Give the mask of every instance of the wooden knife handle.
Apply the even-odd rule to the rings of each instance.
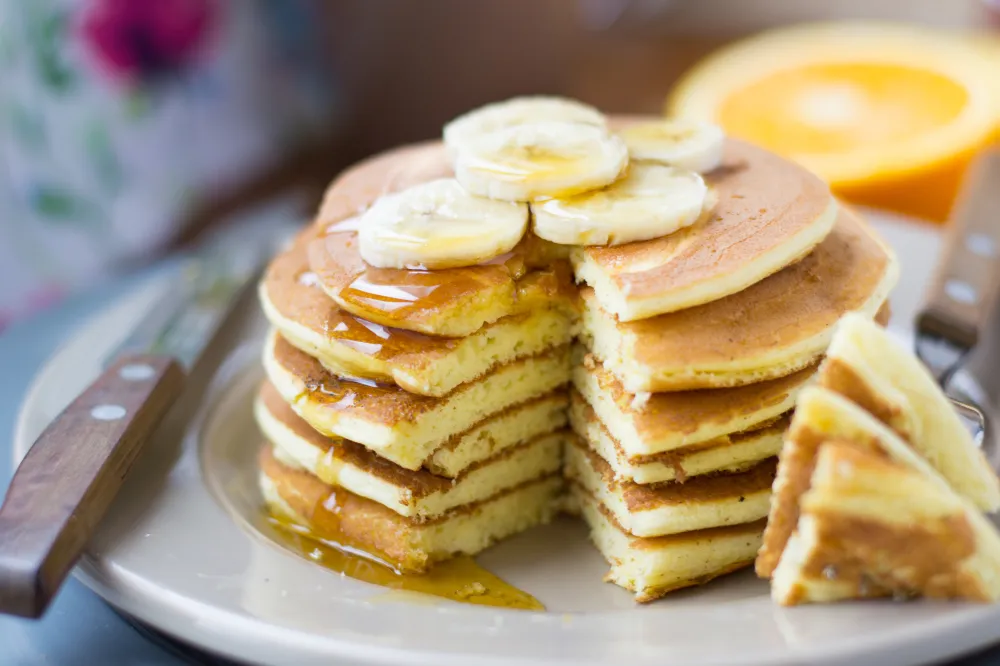
[[[990,150],[978,157],[972,164],[950,220],[942,256],[929,290],[924,308],[918,316],[917,325],[919,331],[941,337],[965,349],[975,346],[996,300],[1000,286],[1000,151]]]
[[[173,359],[157,356],[135,355],[120,358],[63,411],[40,435],[17,469],[0,510],[0,613],[40,618],[67,575],[120,488],[144,441],[149,437],[182,390],[184,372]]]

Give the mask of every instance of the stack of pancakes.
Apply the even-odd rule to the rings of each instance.
[[[435,562],[460,553],[473,554],[503,538],[549,520],[555,514],[562,489],[561,469],[564,444],[575,292],[564,250],[529,237],[508,254],[482,266],[432,271],[384,269],[367,266],[358,253],[355,216],[383,193],[429,179],[447,168],[442,150],[432,146],[401,150],[364,163],[347,172],[330,187],[315,223],[271,263],[259,290],[263,308],[274,329],[263,354],[267,378],[256,405],[256,419],[271,445],[261,454],[262,488],[271,510],[308,527],[316,535],[376,556],[402,571],[421,572]]]
[[[259,292],[273,331],[263,353],[267,377],[256,404],[256,417],[269,443],[261,454],[261,486],[270,510],[323,536],[374,554],[404,571],[419,571],[457,553],[474,554],[495,541],[550,519],[565,504],[582,515],[611,567],[610,579],[645,601],[748,565],[760,546],[778,454],[797,394],[812,377],[838,319],[846,312],[880,315],[899,271],[892,255],[860,218],[838,206],[823,183],[798,166],[750,145],[730,140],[721,166],[704,176],[715,200],[700,221],[669,236],[612,247],[571,248],[546,242],[528,232],[513,251],[481,265],[430,271],[375,268],[362,261],[357,244],[358,215],[382,195],[450,174],[449,159],[438,142],[395,150],[353,167],[330,186],[315,222],[272,262]]]
[[[590,247],[573,250],[575,274],[583,283],[581,337],[586,346],[575,358],[569,419],[577,436],[566,451],[571,493],[591,529],[593,539],[611,565],[609,579],[634,592],[641,602],[751,564],[760,547],[778,454],[797,394],[812,377],[840,317],[847,311],[885,318],[885,301],[899,274],[893,255],[856,215],[837,206],[824,184],[801,168],[749,145],[730,140],[721,167],[705,175],[717,200],[709,215],[693,226],[663,238],[616,247]]]

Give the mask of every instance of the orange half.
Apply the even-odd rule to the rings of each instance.
[[[850,200],[931,219],[945,219],[965,168],[974,154],[993,140],[1000,115],[1000,58],[971,40],[919,28],[880,24],[839,23],[801,26],[767,32],[729,46],[708,57],[682,78],[668,100],[668,114],[705,119],[721,124],[727,132],[792,157],[829,181],[834,191]]]

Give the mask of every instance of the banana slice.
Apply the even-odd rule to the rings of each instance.
[[[440,269],[476,265],[510,251],[521,239],[527,229],[528,207],[523,204],[486,199],[470,195],[456,180],[448,178],[426,182],[380,198],[361,216],[358,238],[360,255],[370,265],[383,268]]]
[[[575,123],[547,121],[513,126],[484,135],[463,144],[458,151],[455,166],[455,178],[471,193],[489,198],[510,201],[530,201],[547,197],[566,196],[605,186],[616,180],[628,164],[628,152],[623,140],[610,134],[603,127]]]
[[[704,122],[682,119],[671,119],[631,125],[621,131],[620,135],[627,145],[632,159],[657,162],[701,173],[706,173],[718,167],[722,160],[724,143],[724,132],[719,126]]]
[[[569,198],[554,199],[531,204],[534,231],[537,236],[555,243],[579,245],[616,245],[663,236],[693,224],[700,216],[706,201],[708,191],[704,180],[697,173],[659,164],[632,162],[625,177],[606,188]]]
[[[524,96],[486,105],[462,115],[445,125],[443,132],[444,143],[452,156],[456,155],[462,145],[481,136],[509,127],[542,121],[560,121],[606,127],[606,118],[595,108],[573,100],[551,96]]]

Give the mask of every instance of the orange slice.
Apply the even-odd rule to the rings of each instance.
[[[829,181],[834,191],[850,200],[935,220],[945,219],[963,172],[974,154],[993,140],[1000,116],[1000,62],[996,52],[973,40],[920,28],[868,23],[808,24],[766,32],[723,48],[694,67],[676,86],[667,103],[668,114],[719,122],[729,134],[753,141],[795,159]]]

